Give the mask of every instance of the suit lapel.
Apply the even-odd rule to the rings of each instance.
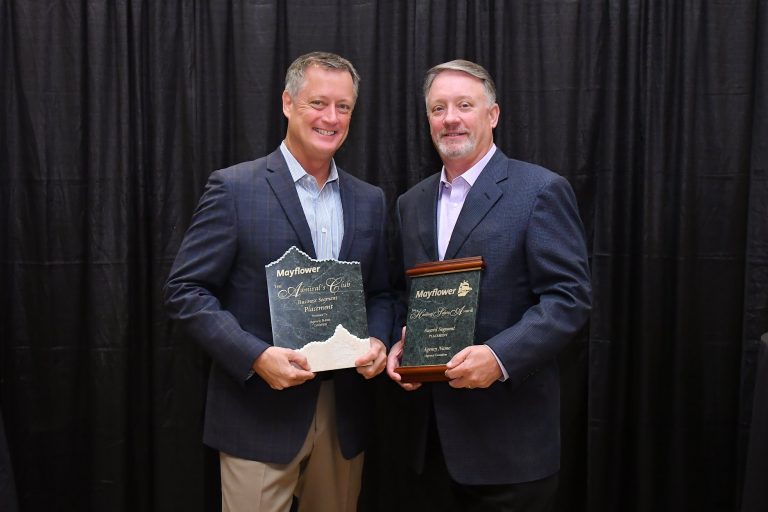
[[[502,195],[502,191],[497,184],[506,178],[506,165],[507,159],[498,148],[494,155],[480,174],[467,196],[451,236],[444,259],[453,259],[471,233]]]
[[[417,207],[418,230],[421,241],[426,254],[431,261],[435,261],[438,259],[437,244],[437,203],[439,187],[440,173],[424,182],[421,189],[421,193]],[[410,219],[402,219],[403,222],[408,222]]]
[[[279,149],[267,157],[267,180],[284,211],[289,221],[297,234],[301,244],[299,248],[311,257],[316,259],[316,255],[309,228],[291,175],[287,165]]]
[[[339,175],[339,187],[342,205],[344,229],[344,233],[339,254],[339,260],[343,261],[347,260],[354,238],[356,231],[356,205],[360,202],[355,200],[357,192],[354,186],[354,182],[349,179],[345,179],[343,171],[337,167]]]

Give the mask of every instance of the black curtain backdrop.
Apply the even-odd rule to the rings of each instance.
[[[217,455],[200,443],[208,357],[166,320],[160,290],[209,172],[263,155],[278,146],[286,127],[279,104],[285,68],[297,55],[314,50],[336,51],[354,61],[363,79],[350,137],[336,158],[346,170],[385,189],[391,207],[398,194],[440,167],[430,142],[420,89],[424,71],[438,62],[464,57],[485,65],[498,82],[501,117],[495,141],[506,154],[546,166],[567,177],[575,189],[588,236],[594,284],[594,308],[589,331],[563,354],[563,462],[558,511],[738,511],[748,442],[759,337],[768,327],[768,0],[602,1],[176,0],[0,0],[0,335],[0,400],[20,511],[210,511],[219,507]],[[409,408],[406,394],[380,378],[376,441],[368,453],[360,510],[454,510],[436,488],[433,504],[412,501],[407,491],[410,475],[397,448],[406,432],[397,420]]]

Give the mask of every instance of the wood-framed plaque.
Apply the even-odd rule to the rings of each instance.
[[[418,264],[405,272],[410,279],[410,290],[408,308],[406,337],[400,365],[395,371],[401,375],[402,382],[432,382],[449,380],[445,377],[446,363],[457,353],[474,342],[475,328],[481,272],[485,265],[481,256]]]
[[[334,260],[315,260],[293,245],[278,259],[265,266],[269,298],[271,320],[274,345],[299,351],[307,357],[310,368],[313,372],[353,367],[355,360],[370,349],[364,291],[360,263]]]

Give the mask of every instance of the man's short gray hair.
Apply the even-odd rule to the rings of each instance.
[[[352,77],[355,99],[357,99],[360,78],[356,70],[350,61],[336,54],[325,52],[311,52],[297,58],[289,67],[286,74],[285,83],[285,89],[292,98],[296,97],[304,84],[304,74],[307,68],[311,66],[317,66],[325,69],[345,71],[349,72]]]
[[[426,102],[429,92],[434,81],[439,74],[445,71],[456,71],[465,73],[482,81],[485,90],[489,105],[496,103],[496,88],[493,79],[485,68],[478,64],[465,60],[459,59],[440,64],[433,67],[426,73],[423,88],[424,97]]]

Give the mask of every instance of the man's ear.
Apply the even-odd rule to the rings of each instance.
[[[490,108],[491,126],[493,129],[497,126],[500,114],[500,108],[498,104],[494,102],[494,105]]]
[[[290,112],[293,102],[293,101],[287,90],[282,92],[282,105],[283,113],[286,118],[290,119]]]

